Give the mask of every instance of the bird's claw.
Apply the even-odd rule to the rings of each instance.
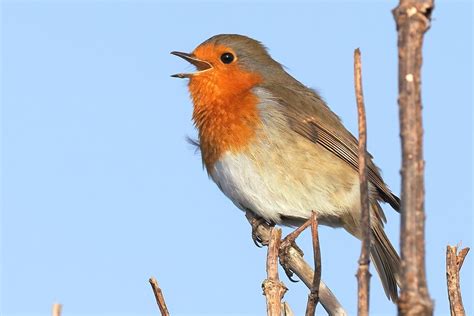
[[[271,224],[270,224],[264,219],[260,217],[257,217],[252,220],[251,224],[252,228],[252,239],[255,245],[260,248],[264,246],[268,245],[268,241],[263,240],[257,233],[258,227],[263,224],[268,224],[266,225],[275,226]]]
[[[290,281],[295,282],[299,281],[292,278],[294,274],[289,265],[287,261],[290,256],[289,253],[290,247],[297,251],[302,258],[304,255],[303,251],[298,247],[295,241],[299,235],[304,229],[304,227],[300,227],[293,232],[286,236],[282,241],[280,247],[280,253],[279,257],[280,259],[280,263]]]
[[[285,273],[290,281],[294,283],[300,282],[298,281],[300,280],[294,279],[293,278],[294,273],[290,270],[288,269],[284,269]]]
[[[258,248],[262,248],[263,246],[263,241],[256,233],[254,228],[252,228],[252,239],[254,243]]]
[[[289,256],[289,250],[292,246],[293,247],[299,252],[303,252],[301,250],[294,242],[290,243],[282,243],[280,247],[279,254],[280,264],[282,267],[286,275],[291,282],[298,282],[298,280],[293,279],[294,274],[290,267],[290,266],[287,260],[288,260]]]

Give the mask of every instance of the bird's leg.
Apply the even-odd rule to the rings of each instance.
[[[303,231],[311,225],[311,218],[310,218],[299,227],[289,234],[282,240],[281,247],[286,247],[294,244],[295,241]],[[286,243],[290,244],[288,245],[285,245],[285,243]]]
[[[286,263],[286,258],[288,258],[290,248],[294,248],[303,258],[304,253],[297,245],[295,241],[299,236],[307,227],[311,226],[311,217],[299,227],[285,237],[282,241],[280,245],[280,253],[279,257],[280,259],[280,263],[284,270],[288,278],[293,282],[298,282],[292,278],[293,274],[287,262]]]

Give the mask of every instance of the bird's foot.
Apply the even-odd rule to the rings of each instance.
[[[291,269],[290,264],[288,261],[290,257],[291,259],[290,250],[293,249],[302,256],[304,255],[303,251],[298,247],[295,241],[295,239],[289,238],[288,240],[288,235],[286,238],[282,240],[280,247],[279,254],[279,258],[280,264],[282,267],[289,280],[293,282],[297,282],[299,281],[293,278],[294,273]]]
[[[288,261],[290,249],[293,248],[302,258],[304,255],[303,251],[298,247],[295,241],[304,230],[311,225],[311,219],[303,224],[285,237],[282,241],[280,245],[280,263],[284,270],[288,278],[293,282],[297,282],[299,281],[292,278],[294,274],[291,270]]]
[[[283,245],[283,243],[280,247],[279,254],[279,260],[280,264],[289,280],[292,282],[297,282],[299,281],[293,278],[294,274],[288,261],[290,257],[290,249],[293,248],[298,252],[302,254],[303,253],[301,249],[293,242],[293,244],[287,244]]]
[[[274,223],[270,223],[268,222],[263,218],[258,216],[254,216],[251,221],[252,233],[252,239],[255,245],[260,248],[268,245],[268,240],[263,240],[258,233],[258,228],[259,230],[260,225],[266,225],[270,227],[274,227],[275,225]]]

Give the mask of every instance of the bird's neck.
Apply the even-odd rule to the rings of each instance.
[[[219,86],[206,80],[191,80],[189,87],[194,104],[193,119],[198,131],[202,157],[207,170],[211,172],[214,163],[218,161],[224,153],[230,151],[236,153],[246,150],[245,149],[255,136],[256,131],[261,123],[257,107],[258,103],[258,97],[251,91],[251,87],[239,91],[219,88]]]

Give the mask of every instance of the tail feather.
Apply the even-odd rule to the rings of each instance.
[[[379,224],[372,225],[373,238],[373,242],[371,246],[371,256],[384,288],[386,294],[392,301],[396,302],[398,298],[398,287],[396,286],[400,284],[399,278],[401,265],[400,258],[390,242],[383,229]]]

